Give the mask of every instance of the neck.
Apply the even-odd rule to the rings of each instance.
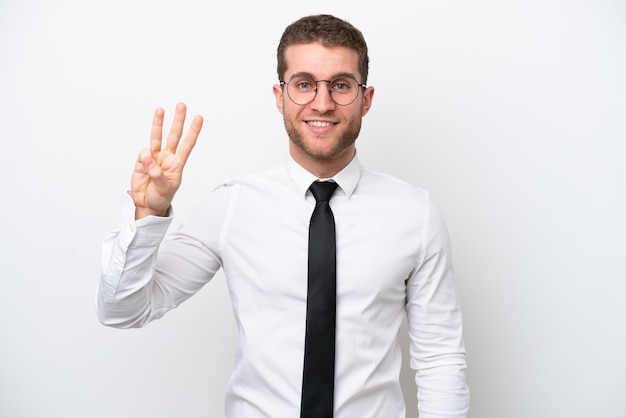
[[[309,155],[302,156],[301,154],[290,148],[290,154],[294,161],[306,170],[318,178],[323,179],[330,178],[334,176],[342,170],[351,162],[355,155],[356,151],[353,147],[350,149],[345,151],[340,155],[330,158],[315,158]]]

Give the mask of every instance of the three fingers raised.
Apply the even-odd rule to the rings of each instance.
[[[187,109],[185,103],[178,103],[176,107],[174,117],[166,142],[164,150],[173,154],[177,154],[184,164],[187,160],[196,142],[203,124],[203,120],[202,116],[198,115],[194,117],[186,135],[180,144],[183,132]],[[154,155],[162,151],[163,122],[165,113],[163,108],[157,108],[154,113],[152,127],[150,137],[150,153]]]

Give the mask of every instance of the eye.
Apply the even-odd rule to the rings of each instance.
[[[340,93],[344,93],[348,92],[352,89],[354,88],[354,81],[348,78],[340,78],[333,80],[331,86],[331,90],[334,92]]]
[[[300,91],[310,91],[315,90],[315,82],[312,80],[308,78],[297,78],[288,83]]]

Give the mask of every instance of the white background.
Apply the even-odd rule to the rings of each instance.
[[[0,209],[0,417],[126,418],[221,417],[224,389],[233,361],[234,325],[222,274],[177,310],[142,330],[114,330],[99,325],[94,314],[94,296],[100,268],[100,242],[115,223],[138,149],[146,146],[154,107],[165,106],[168,126],[175,103],[185,101],[191,114],[204,114],[206,123],[175,203],[180,222],[206,191],[222,179],[269,167],[283,161],[288,143],[271,91],[275,78],[275,48],[284,27],[302,15],[325,12],[348,19],[364,32],[371,51],[371,84],[377,91],[357,146],[363,164],[390,173],[431,191],[445,215],[453,242],[459,294],[464,312],[472,418],[626,418],[626,219],[626,4],[619,0],[555,1],[322,1],[312,5],[290,1],[109,0],[100,2],[0,0],[0,159],[2,202]],[[403,373],[411,416],[416,416],[410,370]]]

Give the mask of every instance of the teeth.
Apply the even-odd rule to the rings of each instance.
[[[332,125],[333,124],[329,122],[315,121],[309,121],[308,124],[315,127],[327,127]]]

